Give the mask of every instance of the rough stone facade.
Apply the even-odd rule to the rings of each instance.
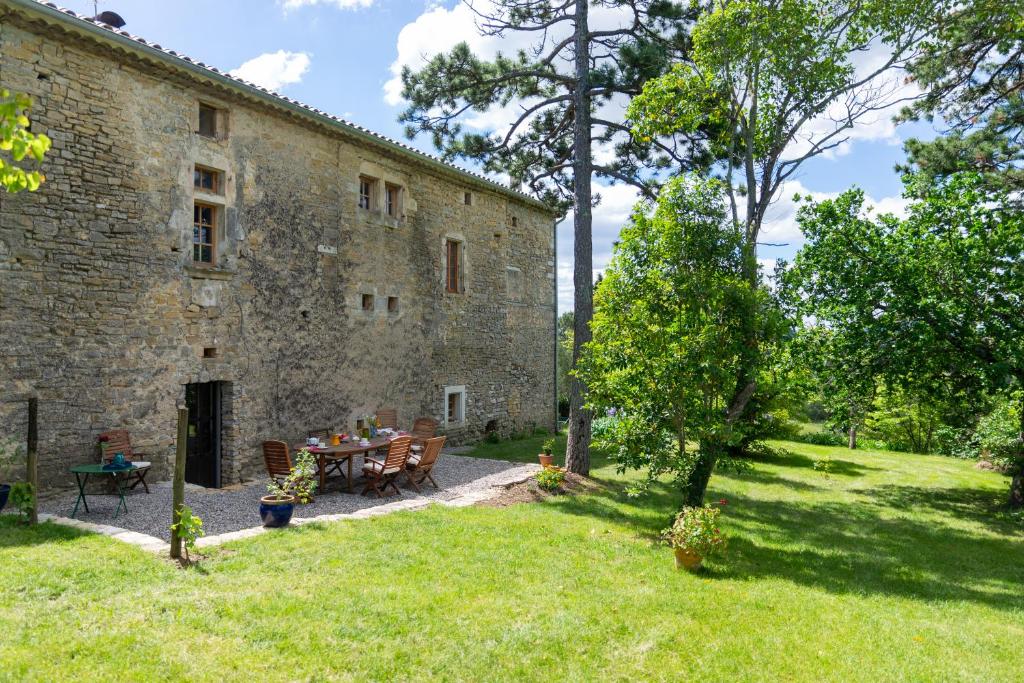
[[[195,77],[168,57],[111,44],[75,17],[56,18],[0,0],[0,84],[34,96],[33,130],[46,132],[55,143],[43,166],[47,180],[40,192],[0,197],[0,386],[6,402],[33,391],[40,405],[40,480],[45,485],[66,484],[70,464],[96,461],[98,432],[127,427],[137,447],[154,460],[154,479],[169,477],[175,438],[176,409],[189,383],[222,381],[221,479],[224,485],[260,475],[262,440],[299,440],[308,429],[353,427],[356,419],[384,406],[396,407],[403,425],[424,414],[446,422],[445,387],[466,386],[464,422],[442,428],[454,444],[473,441],[489,428],[505,433],[554,425],[554,216],[538,204],[474,177],[324,122],[320,117],[276,107],[253,89]],[[200,268],[192,262],[193,201],[209,200],[219,215],[216,266]],[[401,187],[402,219],[358,207],[360,175]],[[448,237],[462,241],[464,292],[445,292],[445,241]],[[223,192],[203,194],[192,186],[195,165],[219,171]],[[23,403],[0,404],[1,427],[9,437],[23,430]],[[217,108],[220,132],[213,138],[197,134],[200,102]],[[373,295],[372,310],[364,310],[364,295]]]

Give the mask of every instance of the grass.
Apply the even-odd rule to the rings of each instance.
[[[289,529],[219,548],[199,567],[187,571],[118,542],[47,524],[31,530],[0,519],[0,678],[46,680],[365,680],[369,679],[554,680],[1018,680],[1019,644],[1024,636],[1024,540],[1020,519],[998,511],[1006,479],[951,459],[786,443],[743,474],[717,473],[709,497],[729,499],[723,517],[731,548],[699,575],[676,572],[669,551],[652,540],[678,502],[670,486],[658,483],[644,499],[623,494],[628,479],[595,454],[595,476],[605,488],[590,495],[506,508],[429,509],[358,521]],[[534,462],[543,438],[481,446],[474,454]],[[828,453],[834,462],[829,477],[813,468],[814,461]]]

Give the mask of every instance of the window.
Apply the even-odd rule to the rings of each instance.
[[[359,201],[358,206],[362,209],[370,210],[374,208],[376,183],[374,179],[366,177],[360,177],[359,182]]]
[[[522,273],[520,269],[515,267],[508,267],[506,270],[507,284],[507,295],[509,300],[513,302],[521,302],[522,298]]]
[[[472,193],[468,191],[464,193],[464,204],[467,205],[472,205],[472,200],[473,198]]]
[[[194,207],[193,250],[193,259],[195,263],[215,264],[216,215],[216,206],[195,202]]]
[[[518,217],[512,215],[511,219],[511,223],[512,227],[517,227],[518,225]]]
[[[454,386],[445,388],[445,420],[446,426],[462,425],[465,421],[465,386]]]
[[[199,190],[217,194],[223,194],[221,179],[221,174],[217,171],[199,166],[195,166],[194,171],[194,187]]]
[[[387,215],[393,218],[400,218],[401,214],[401,187],[394,185],[388,184],[385,186],[386,202],[386,211]]]
[[[213,138],[217,137],[218,132],[217,117],[218,112],[215,107],[201,103],[199,105],[199,119],[198,134]]]
[[[389,296],[387,300],[387,309],[389,313],[394,313],[398,311],[398,296]]]
[[[362,294],[362,309],[365,311],[374,311],[374,294]]]
[[[449,293],[460,293],[462,290],[461,261],[461,242],[450,239],[446,241],[446,291]]]

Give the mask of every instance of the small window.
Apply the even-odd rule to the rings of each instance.
[[[194,188],[208,193],[223,194],[221,179],[221,175],[218,171],[198,166],[194,168]]]
[[[399,218],[401,215],[401,187],[395,185],[387,184],[385,188],[386,200],[386,211],[387,215],[393,218]]]
[[[218,110],[212,106],[200,103],[199,106],[199,119],[198,134],[208,137],[215,138],[218,133],[217,118]]]
[[[376,182],[374,179],[366,177],[360,177],[359,182],[359,200],[358,204],[359,208],[369,210],[373,209],[375,204],[375,198]]]
[[[465,192],[464,195],[464,204],[467,205],[473,205],[473,200],[472,202],[473,197],[472,192]]]
[[[517,227],[518,225],[518,217],[516,216],[512,216],[511,219],[511,223],[512,227]]]
[[[217,347],[204,347],[203,352],[203,358],[210,359],[217,357]]]
[[[362,294],[362,309],[365,311],[374,311],[374,294]]]
[[[446,291],[449,293],[459,293],[462,291],[461,256],[461,242],[450,239],[446,241]]]
[[[465,420],[465,386],[445,387],[445,411],[446,425],[461,425]]]
[[[389,296],[387,300],[387,309],[389,313],[396,313],[398,310],[398,296]]]
[[[214,264],[215,260],[216,228],[216,206],[195,202],[194,207],[193,248],[193,259],[195,263]]]
[[[515,267],[509,267],[506,269],[507,291],[508,299],[513,302],[521,302],[522,298],[522,273],[520,269]]]

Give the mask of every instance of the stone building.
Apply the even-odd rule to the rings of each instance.
[[[491,429],[503,434],[554,425],[554,214],[544,205],[474,174],[126,33],[34,0],[0,0],[0,85],[33,96],[33,129],[53,138],[41,191],[0,197],[0,379],[2,428],[6,436],[23,434],[24,404],[15,400],[30,392],[39,396],[41,483],[67,483],[69,465],[96,461],[98,433],[124,427],[154,462],[153,479],[169,477],[175,439],[176,406],[186,400],[191,408],[189,478],[204,485],[225,485],[260,475],[262,440],[296,440],[315,428],[343,429],[380,407],[395,407],[404,425],[421,415],[436,417],[452,443],[470,442]]]

